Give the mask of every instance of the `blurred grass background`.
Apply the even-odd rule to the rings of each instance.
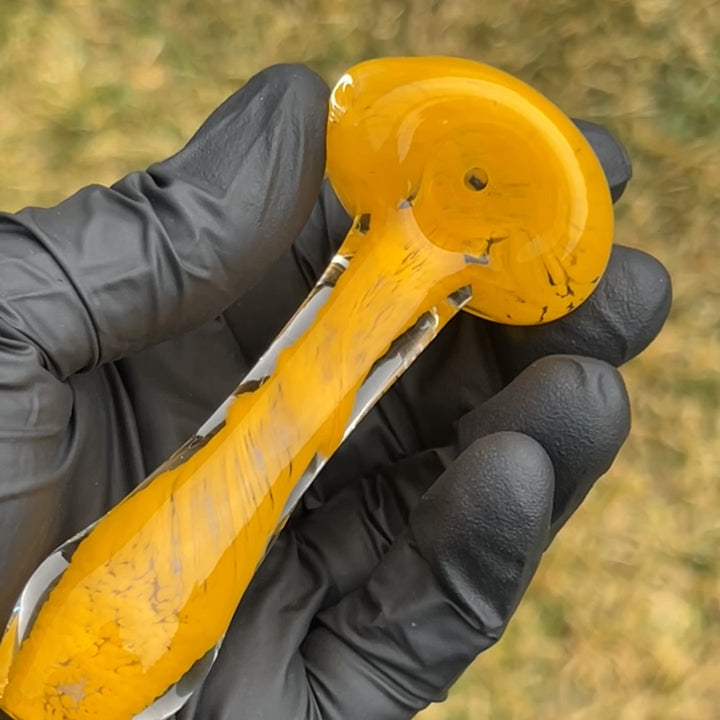
[[[0,207],[10,211],[29,204],[52,204],[87,182],[106,183],[176,151],[212,109],[256,71],[273,62],[304,61],[332,83],[345,68],[367,57],[403,54],[454,54],[482,60],[518,75],[549,96],[569,114],[605,123],[626,142],[634,161],[635,177],[618,210],[617,241],[642,248],[658,256],[672,272],[675,292],[674,311],[662,336],[644,355],[623,370],[634,399],[634,430],[618,461],[549,551],[526,599],[502,642],[470,668],[444,704],[428,708],[422,720],[544,719],[589,720],[706,720],[720,717],[720,302],[720,3],[703,0],[303,0],[3,0],[0,23]]]

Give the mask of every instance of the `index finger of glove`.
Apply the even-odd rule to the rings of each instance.
[[[319,77],[301,66],[276,66],[260,73],[215,111],[181,152],[143,172],[131,174],[111,187],[90,186],[51,209],[32,208],[0,218],[0,239],[2,243],[0,320],[10,335],[30,341],[40,352],[43,364],[61,379],[92,368],[195,327],[219,314],[261,277],[301,231],[318,196],[325,165],[325,129],[328,88]]]

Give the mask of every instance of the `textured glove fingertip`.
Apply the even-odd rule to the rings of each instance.
[[[285,64],[271,66],[259,72],[219,106],[207,119],[178,154],[150,167],[150,171],[157,175],[180,176],[204,180],[213,187],[224,190],[228,189],[251,154],[251,148],[241,141],[249,135],[268,147],[273,128],[282,129],[294,144],[294,155],[303,156],[305,147],[310,140],[312,156],[319,156],[314,181],[316,195],[324,172],[324,138],[327,114],[328,87],[318,75],[305,66]],[[257,167],[258,175],[265,168]],[[289,152],[287,160],[292,161]]]
[[[554,474],[551,460],[540,444],[528,436],[513,432],[499,432],[472,443],[423,498],[409,520],[411,533],[419,549],[455,602],[467,609],[470,622],[495,640],[501,634],[535,571],[548,537],[554,489]]]

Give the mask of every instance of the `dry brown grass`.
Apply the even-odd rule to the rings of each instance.
[[[676,301],[668,327],[652,348],[623,371],[634,397],[634,431],[621,457],[548,554],[527,598],[502,643],[469,669],[446,703],[427,710],[423,720],[561,718],[576,720],[708,720],[720,716],[720,449],[720,264],[717,246],[720,226],[720,5],[712,0],[353,0],[14,0],[3,0],[0,21],[0,144],[4,151],[0,174],[0,205],[6,209],[54,202],[87,182],[107,182],[175,151],[211,109],[256,70],[277,61],[304,61],[333,81],[348,65],[374,55],[439,53],[470,56],[502,67],[539,87],[569,113],[606,123],[625,140],[635,161],[635,179],[619,210],[618,242],[640,246],[661,258],[672,272]]]

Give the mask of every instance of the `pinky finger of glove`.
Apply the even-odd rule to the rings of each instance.
[[[473,659],[499,639],[534,574],[547,541],[553,501],[554,481],[552,462],[540,443],[521,433],[505,432],[484,437],[466,449],[430,490],[412,513],[408,532],[401,535],[373,573],[366,585],[320,615],[302,647],[312,694],[323,718],[405,720],[433,701],[438,701]]]

